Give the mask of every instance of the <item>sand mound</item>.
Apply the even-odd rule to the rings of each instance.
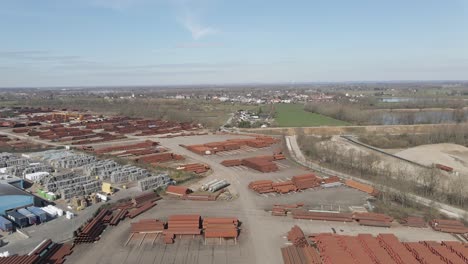
[[[454,144],[442,143],[444,144],[439,144],[423,145],[408,149],[395,153],[395,155],[423,164],[430,166],[435,163],[437,163],[452,167],[456,170],[460,172],[468,173],[468,148],[460,145]]]

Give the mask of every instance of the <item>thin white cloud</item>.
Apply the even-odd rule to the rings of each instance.
[[[187,12],[183,17],[179,19],[183,27],[191,33],[192,37],[194,40],[198,40],[209,35],[212,35],[218,33],[218,32],[219,31],[212,27],[202,25],[199,19],[195,18],[194,15],[190,14],[190,12]]]

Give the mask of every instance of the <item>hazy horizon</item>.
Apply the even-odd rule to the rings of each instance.
[[[292,3],[280,1],[160,0],[102,0],[64,1],[46,0],[38,2],[20,0],[4,2],[0,11],[0,28],[3,38],[0,44],[0,88],[44,87],[160,86],[195,85],[235,85],[239,84],[364,82],[466,80],[468,69],[468,1],[460,0],[437,1],[427,0],[379,2],[367,0],[350,1],[296,1]]]

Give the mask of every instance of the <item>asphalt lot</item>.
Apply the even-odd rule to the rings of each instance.
[[[343,234],[371,233],[375,234],[389,232],[394,233],[404,241],[433,240],[455,240],[451,235],[437,233],[429,229],[414,229],[398,226],[390,228],[362,227],[354,223],[344,223],[298,220],[287,217],[273,217],[269,211],[274,203],[302,203],[315,208],[321,205],[337,207],[346,210],[348,206],[361,206],[366,203],[367,195],[361,192],[344,187],[329,189],[317,189],[283,195],[258,195],[247,188],[248,183],[253,180],[269,179],[276,180],[285,180],[295,175],[307,173],[304,169],[287,160],[278,162],[280,170],[274,173],[263,173],[243,167],[228,168],[218,164],[225,159],[234,159],[270,154],[280,146],[275,146],[254,151],[249,148],[214,155],[202,156],[189,151],[178,144],[199,144],[224,140],[228,138],[239,138],[239,136],[209,136],[181,137],[166,139],[157,139],[165,147],[169,148],[173,152],[210,165],[214,172],[201,181],[189,187],[196,190],[201,184],[214,179],[227,179],[231,184],[230,191],[239,197],[231,201],[203,202],[171,200],[161,200],[157,206],[138,218],[154,218],[165,220],[172,214],[199,214],[203,216],[237,216],[242,223],[238,244],[205,245],[203,238],[190,236],[176,239],[176,243],[172,245],[164,245],[159,238],[137,238],[125,245],[129,237],[129,220],[116,227],[109,228],[98,243],[78,247],[70,258],[71,263],[233,263],[282,263],[280,248],[287,244],[286,234],[294,224],[299,224],[306,233],[332,232],[332,228]]]
[[[435,232],[430,229],[419,229],[396,226],[391,228],[363,227],[353,223],[345,223],[299,220],[295,220],[290,217],[274,217],[269,211],[274,204],[306,203],[307,208],[316,208],[322,206],[347,210],[349,206],[363,206],[368,198],[367,194],[345,187],[326,189],[313,189],[283,195],[273,194],[260,195],[246,188],[250,181],[269,179],[276,181],[285,181],[296,175],[308,173],[309,171],[288,160],[278,161],[279,171],[272,173],[262,173],[242,166],[228,168],[221,165],[221,161],[227,159],[238,159],[261,155],[269,155],[279,149],[280,145],[259,149],[244,147],[238,150],[206,156],[197,155],[179,145],[200,144],[225,140],[231,138],[242,138],[246,136],[232,135],[206,135],[174,138],[138,137],[142,140],[151,139],[160,142],[163,147],[169,148],[171,152],[185,156],[187,159],[207,164],[213,169],[212,173],[199,182],[193,184],[189,187],[195,190],[202,184],[215,179],[225,179],[232,184],[228,190],[238,198],[230,201],[204,202],[168,199],[159,201],[157,206],[133,220],[127,219],[115,227],[107,227],[100,240],[93,244],[77,245],[72,255],[68,257],[68,263],[178,263],[282,263],[280,248],[287,244],[286,234],[295,223],[301,226],[306,233],[332,232],[332,228],[343,234],[369,233],[374,234],[390,232],[395,234],[404,241],[435,240],[456,240],[451,235]],[[240,235],[236,244],[231,241],[204,241],[202,237],[178,237],[175,244],[169,245],[163,244],[160,237],[135,237],[127,244],[129,237],[130,223],[139,219],[154,218],[165,220],[171,214],[196,214],[213,217],[237,217],[242,222]],[[30,239],[19,238],[10,242],[4,249],[14,253],[28,252],[44,238],[51,238],[58,242],[71,235],[75,224],[79,225],[88,218],[86,211],[82,211],[74,224],[65,219],[57,219],[48,224],[32,227]],[[119,196],[130,195],[126,192],[120,192]],[[88,214],[92,215],[91,207]]]

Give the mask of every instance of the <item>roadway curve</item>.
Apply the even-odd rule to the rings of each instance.
[[[336,176],[347,179],[352,179],[369,185],[376,186],[380,190],[388,192],[396,193],[400,193],[400,191],[391,187],[376,184],[370,181],[364,180],[360,178],[355,177],[351,175],[340,172],[323,167],[307,159],[302,152],[297,142],[297,136],[285,136],[286,144],[291,157],[298,163],[313,170],[329,176]],[[467,214],[468,216],[468,211],[458,208],[423,197],[417,195],[406,193],[407,197],[413,201],[429,207],[437,208],[440,212],[452,217],[463,219]]]

